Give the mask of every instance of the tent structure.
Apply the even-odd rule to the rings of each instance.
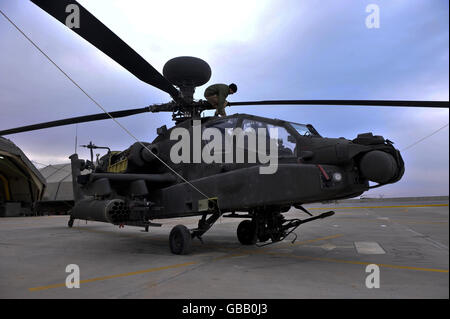
[[[0,217],[5,217],[27,215],[33,215],[36,202],[42,199],[46,185],[45,179],[38,170],[26,156],[19,147],[18,147],[10,140],[0,136]]]
[[[46,181],[47,185],[41,201],[38,202],[36,207],[39,213],[66,213],[73,207],[74,201],[72,182],[71,167],[70,162],[65,164],[61,164],[49,165],[40,169],[40,172]]]

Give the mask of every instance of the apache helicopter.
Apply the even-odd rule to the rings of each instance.
[[[124,151],[112,151],[107,147],[100,147],[91,143],[85,146],[91,150],[91,160],[81,160],[76,153],[70,156],[71,161],[75,204],[71,211],[68,226],[72,227],[75,219],[88,220],[141,227],[162,226],[153,220],[191,216],[201,216],[196,229],[189,229],[183,225],[174,226],[169,235],[170,249],[175,254],[188,254],[194,237],[200,239],[220,217],[244,218],[237,228],[237,237],[243,245],[275,243],[284,239],[302,224],[333,215],[333,210],[313,217],[302,205],[310,203],[355,197],[372,188],[396,182],[404,175],[404,163],[400,154],[391,141],[371,133],[360,134],[353,140],[322,137],[313,126],[244,114],[236,114],[224,117],[201,117],[202,111],[214,109],[207,101],[193,99],[195,88],[209,82],[212,70],[205,61],[192,57],[179,57],[168,61],[164,66],[162,75],[122,40],[74,0],[31,0],[37,5],[62,23],[66,22],[68,5],[77,4],[83,26],[72,30],[103,52],[142,81],[168,93],[173,98],[171,102],[140,108],[71,118],[0,131],[0,135],[11,134],[71,124],[128,116],[146,112],[172,112],[175,126],[169,129],[165,126],[158,128],[156,139],[151,142],[137,142]],[[173,130],[183,128],[192,136],[209,128],[216,128],[226,135],[229,129],[241,128],[243,132],[250,128],[267,130],[271,127],[278,129],[277,170],[272,174],[261,174],[260,169],[267,166],[262,161],[249,162],[249,152],[243,161],[208,163],[192,160],[196,155],[192,150],[193,140],[188,151],[191,161],[176,163],[171,160],[171,150],[179,141],[171,138]],[[448,108],[448,101],[324,100],[280,100],[268,101],[233,102],[227,105],[334,105],[443,107]],[[304,219],[287,219],[282,215],[292,207],[299,209],[312,217]],[[97,148],[105,148],[109,151],[94,163],[93,152]],[[90,174],[80,174],[87,168]],[[377,184],[370,187],[369,181]]]

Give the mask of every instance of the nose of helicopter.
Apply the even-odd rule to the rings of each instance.
[[[399,168],[396,161],[392,155],[386,152],[378,150],[374,150],[365,154],[361,159],[359,164],[359,168],[362,175],[371,181],[378,183],[386,183],[390,181],[399,174]]]

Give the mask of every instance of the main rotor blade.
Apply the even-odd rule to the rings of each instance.
[[[96,114],[76,117],[53,121],[30,125],[11,129],[0,131],[0,136],[5,135],[18,133],[54,127],[87,122],[108,119],[111,117],[106,113],[100,113]],[[121,111],[110,112],[109,114],[113,117],[116,118],[124,117],[136,114],[147,112],[151,111],[151,106],[149,107],[139,108]]]
[[[231,102],[227,105],[232,106],[257,105],[332,105],[375,106],[385,106],[408,107],[421,107],[444,108],[449,108],[449,101],[416,101],[394,100],[268,100],[266,101],[255,101],[235,102]]]
[[[30,0],[35,4],[62,23],[66,25],[66,20],[72,11],[69,9],[67,13],[66,9],[70,5],[74,5],[78,6],[79,10],[80,23],[79,28],[74,27],[70,29],[89,42],[122,66],[142,81],[162,90],[170,94],[173,99],[177,100],[179,95],[178,91],[171,83],[136,52],[81,5],[74,0]]]

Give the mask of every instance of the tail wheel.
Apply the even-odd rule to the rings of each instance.
[[[256,243],[256,227],[255,223],[249,220],[243,220],[239,225],[237,229],[237,237],[241,244],[246,245],[252,245]]]
[[[169,238],[171,251],[173,254],[182,255],[188,254],[191,250],[192,244],[192,239],[191,234],[188,228],[183,225],[177,225],[171,230]]]

